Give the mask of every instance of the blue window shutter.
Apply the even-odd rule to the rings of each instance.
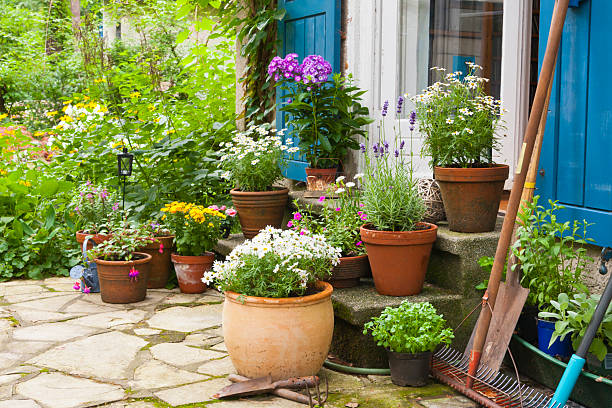
[[[605,0],[582,0],[577,7],[568,9],[553,85],[546,129],[543,141],[537,192],[545,199],[557,200],[566,207],[560,214],[561,220],[585,220],[592,224],[587,233],[600,246],[612,246],[612,135],[612,86],[609,80],[609,70],[612,65],[612,55],[609,51],[609,39],[603,34],[609,31],[609,19],[612,14],[612,2]],[[540,18],[539,62],[541,67],[555,0],[542,0]]]
[[[279,0],[278,7],[286,9],[286,14],[283,20],[278,24],[278,35],[280,43],[279,50],[279,56],[283,57],[290,53],[297,53],[300,59],[312,54],[322,55],[325,59],[331,63],[334,72],[340,72],[340,54],[341,0]],[[283,173],[289,179],[305,181],[306,177],[305,169],[307,164],[303,156],[298,153],[289,156],[288,166]],[[276,129],[285,129],[287,120],[286,114],[277,110]],[[277,106],[281,107],[284,101],[284,91],[277,89]],[[291,135],[289,130],[284,138],[292,137],[295,145],[297,145],[297,139]]]

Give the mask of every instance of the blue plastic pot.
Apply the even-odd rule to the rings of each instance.
[[[550,340],[553,334],[555,327],[555,323],[549,321],[538,319],[537,322],[538,346],[539,349],[549,355],[554,356],[569,357],[573,351],[570,335],[567,335],[562,342],[558,337],[553,344],[549,347]]]

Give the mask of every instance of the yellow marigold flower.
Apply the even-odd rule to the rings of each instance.
[[[56,115],[60,112],[56,111],[48,111],[50,112],[46,112],[45,114],[47,117],[51,117]]]
[[[6,119],[5,118],[9,115],[5,114],[0,114],[0,120]]]
[[[209,222],[208,226],[210,227],[214,227],[214,224]]]
[[[130,98],[137,98],[141,96],[140,92],[136,91],[129,94]]]
[[[100,83],[104,81],[104,78],[98,78],[97,80],[96,78],[94,82],[96,83]]]
[[[65,116],[60,117],[60,121],[63,121],[69,123],[73,121],[73,118],[67,115],[63,115]]]

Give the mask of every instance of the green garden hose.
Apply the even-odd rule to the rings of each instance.
[[[350,374],[371,375],[390,375],[390,370],[381,368],[369,368],[355,367],[334,363],[326,359],[324,363],[325,367],[338,371]]]

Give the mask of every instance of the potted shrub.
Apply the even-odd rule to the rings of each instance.
[[[434,68],[440,72],[441,80],[428,87],[423,93],[413,98],[417,108],[419,128],[425,135],[422,154],[430,156],[435,178],[439,185],[450,230],[461,232],[484,232],[494,230],[504,184],[509,174],[508,165],[494,164],[491,152],[499,148],[496,132],[502,113],[501,102],[485,94],[483,85],[488,79],[477,76],[476,71],[482,68],[468,61],[468,73],[463,78],[459,72],[445,74],[445,70],[441,68]]]
[[[422,386],[427,384],[431,366],[432,352],[441,344],[449,344],[454,337],[453,332],[450,328],[445,328],[446,322],[442,315],[438,315],[434,306],[427,302],[421,303],[414,303],[404,300],[398,307],[394,308],[389,307],[385,308],[379,317],[375,317],[364,325],[364,334],[370,332],[377,344],[387,349],[392,382],[400,386]]]
[[[226,218],[225,214],[213,209],[190,203],[176,201],[164,206],[161,210],[165,214],[161,218],[175,235],[176,252],[171,254],[171,259],[174,265],[180,289],[182,293],[203,293],[207,287],[202,281],[205,272],[211,268],[214,261],[215,256],[212,250],[217,243],[222,233],[221,224]]]
[[[331,64],[319,55],[309,55],[299,64],[297,54],[291,53],[284,58],[274,57],[268,66],[268,74],[287,92],[284,96],[287,102],[280,110],[289,114],[287,125],[291,130],[291,134],[298,138],[300,151],[305,155],[308,166],[306,170],[308,191],[325,191],[334,180],[339,167],[349,151],[358,149],[357,136],[366,136],[362,127],[370,123],[368,108],[361,105],[361,94],[366,93],[353,85],[351,76],[345,77],[340,74],[332,74]]]
[[[148,289],[164,288],[168,282],[171,266],[171,255],[174,244],[174,236],[169,229],[154,221],[149,221],[140,226],[143,235],[149,237],[150,241],[143,247],[138,250],[152,256],[150,263],[150,271],[148,279]]]
[[[220,167],[224,170],[223,177],[231,180],[238,186],[230,191],[234,205],[237,211],[244,236],[251,239],[263,228],[268,225],[279,228],[281,226],[288,199],[288,188],[276,188],[272,185],[283,178],[282,169],[286,164],[284,152],[297,153],[298,147],[291,147],[291,139],[283,144],[281,138],[272,131],[262,125],[257,127],[253,126],[243,133],[238,133],[231,142],[226,142],[225,147],[221,152]]]
[[[86,236],[93,235],[92,241],[98,244],[109,238],[110,231],[121,221],[121,212],[119,212],[119,203],[115,193],[102,186],[97,186],[88,181],[79,187],[77,193],[72,200],[70,206],[74,212],[76,219],[76,223],[81,229],[76,232],[76,240],[82,246]],[[93,242],[87,248],[93,247]]]
[[[418,191],[417,182],[413,177],[412,162],[406,163],[403,152],[404,142],[394,144],[399,147],[391,153],[388,141],[379,141],[368,151],[364,145],[362,149],[365,155],[365,166],[363,203],[368,222],[360,228],[361,239],[365,244],[377,292],[384,295],[401,296],[408,296],[420,293],[423,287],[431,250],[437,236],[437,225],[421,222],[426,209]]]
[[[361,278],[370,274],[370,267],[367,254],[360,236],[360,226],[367,220],[367,216],[363,210],[363,206],[360,202],[360,193],[355,184],[363,175],[357,174],[354,181],[345,182],[345,176],[339,176],[329,192],[338,198],[327,199],[324,195],[317,200],[324,205],[320,218],[312,217],[312,211],[303,211],[296,202],[297,211],[293,213],[292,219],[288,222],[287,226],[302,234],[315,233],[324,236],[329,244],[342,250],[339,264],[333,267],[329,282],[336,288],[345,288],[357,286]]]
[[[272,380],[313,375],[319,371],[327,357],[332,338],[334,323],[334,314],[331,301],[332,285],[320,280],[328,277],[333,266],[338,263],[340,251],[326,242],[323,236],[315,234],[301,235],[292,229],[283,231],[267,226],[254,238],[245,242],[234,249],[223,262],[216,261],[211,272],[206,273],[203,281],[208,284],[216,280],[216,286],[225,293],[222,324],[225,343],[233,364],[239,374],[251,378],[271,375]]]
[[[122,304],[142,301],[146,298],[147,282],[150,266],[151,256],[145,253],[135,251],[148,243],[151,239],[137,229],[125,228],[121,230],[115,230],[107,239],[88,251],[89,258],[96,262],[102,301],[109,303],[118,303]]]

